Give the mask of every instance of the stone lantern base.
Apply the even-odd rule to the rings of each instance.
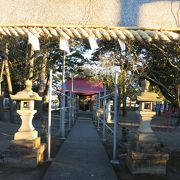
[[[126,160],[127,164],[128,167],[132,174],[166,174],[166,165],[168,158],[169,160],[169,155],[165,153],[161,153],[157,152],[151,153],[133,152],[129,152]]]
[[[43,162],[45,149],[45,144],[41,144],[40,137],[37,138],[32,140],[15,140],[11,141],[11,144],[9,148],[9,151],[6,151],[5,154],[3,161],[6,166],[15,167],[29,168],[33,168],[37,166],[38,164]]]
[[[167,162],[169,159],[169,154],[161,152],[160,153],[160,149],[159,144],[155,135],[153,132],[143,133],[138,131],[136,134],[135,139],[133,139],[128,148],[128,152],[126,162],[127,166],[133,175],[134,174],[166,174],[166,166]]]
[[[158,142],[157,138],[153,132],[151,133],[145,133],[137,132],[135,136],[135,140],[132,144],[133,149],[134,149],[139,152],[154,152],[158,151],[160,144]]]
[[[28,140],[35,139],[38,137],[38,132],[35,130],[27,132],[19,132],[19,131],[15,133],[14,138],[16,140],[21,140],[23,138]]]
[[[154,133],[155,132],[142,132],[138,131],[135,136],[135,137],[130,144],[128,148],[128,152],[126,160],[126,164],[132,174],[166,174],[166,166],[167,162],[169,159],[169,154],[161,152],[160,151],[160,147],[157,139]]]
[[[137,132],[135,136],[135,139],[131,142],[129,148],[128,146],[128,150],[127,161],[126,162],[128,167],[133,174],[166,174],[166,165],[169,158],[169,154],[161,152],[160,153],[160,148],[158,140],[156,136],[151,128],[150,124],[151,120],[155,113],[156,112],[149,112],[137,111],[137,112],[140,116],[141,122]]]

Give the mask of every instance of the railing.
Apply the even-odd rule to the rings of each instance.
[[[113,164],[117,164],[119,162],[116,159],[117,141],[116,142],[117,136],[117,125],[118,127],[117,120],[117,110],[118,112],[117,103],[118,96],[117,79],[117,74],[116,72],[115,79],[114,88],[114,92],[107,94],[106,93],[106,84],[104,87],[104,94],[105,95],[101,96],[100,92],[98,93],[97,104],[97,112],[96,110],[97,118],[97,128],[98,132],[100,129],[100,125],[102,122],[103,126],[102,133],[102,137],[103,141],[105,141],[106,131],[107,128],[112,134],[113,136],[113,160],[111,161]],[[106,123],[107,117],[107,112],[113,113],[114,115],[114,125],[113,129]],[[114,96],[114,111],[112,111],[107,109],[107,105],[106,101],[108,97],[112,96],[110,97]],[[101,105],[101,99],[103,99],[103,117],[102,119],[100,113]]]
[[[106,122],[105,124],[106,128],[113,134],[114,132],[112,128],[108,125],[107,124]],[[101,117],[100,120],[103,124],[104,122],[104,121]]]
[[[69,118],[69,124],[68,129],[70,130],[72,125],[74,124],[75,120],[75,109],[76,111],[75,106],[76,106],[75,103],[75,98],[72,92],[70,90],[70,94],[68,95],[61,92],[61,94],[60,92],[61,96],[63,96],[67,97],[68,101],[68,105],[70,105],[66,107],[62,107],[63,104],[62,103],[60,108],[61,114],[61,133],[62,131],[61,136],[63,140],[65,137],[64,129],[65,127],[64,128],[65,119],[64,110],[67,109],[68,109],[69,113],[68,112],[69,116],[68,114]]]
[[[61,92],[61,107],[59,108],[60,112],[60,117],[59,115],[60,120],[60,124],[61,138],[64,139],[65,139],[65,110],[67,109],[69,111],[68,116],[68,127],[69,131],[70,129],[73,123],[74,125],[75,119],[75,108],[76,104],[75,97],[71,90],[70,95],[68,95],[65,93]],[[51,103],[52,87],[52,70],[50,70],[49,94],[49,100],[48,117],[48,124],[47,139],[48,143],[47,144],[47,152],[48,160],[51,160],[51,111],[52,111],[51,107]],[[65,97],[67,97],[68,101],[68,106],[65,106]],[[62,102],[63,100],[63,104]]]
[[[106,101],[108,97],[113,96],[114,96],[114,92],[110,93],[106,95],[104,95],[100,97],[100,92],[98,96],[97,108],[98,120],[98,124],[97,129],[100,130],[100,122],[102,122],[103,126],[103,140],[105,140],[105,128],[106,128],[111,131],[112,135],[113,133],[113,131],[111,127],[106,123],[107,119],[107,114],[108,112],[113,113],[115,112],[113,111],[107,111],[107,105]],[[100,116],[100,100],[103,99],[103,120]],[[106,88],[103,90],[106,91]]]

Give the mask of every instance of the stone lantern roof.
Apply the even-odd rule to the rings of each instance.
[[[148,91],[150,83],[148,83],[150,82],[146,80],[143,82],[143,86],[144,90],[140,95],[141,96],[137,96],[137,100],[140,102],[151,102],[160,101],[161,100],[158,94],[153,92],[150,92]]]
[[[26,87],[23,91],[21,91],[14,95],[11,95],[11,99],[16,100],[42,100],[42,96],[41,98],[36,92],[33,92],[32,87],[32,81],[28,80],[27,79],[25,83]]]
[[[137,96],[137,100],[140,102],[151,102],[160,101],[160,99],[157,93],[149,92],[142,92],[140,96]]]

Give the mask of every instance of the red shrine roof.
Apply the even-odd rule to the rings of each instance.
[[[97,93],[100,91],[101,93],[103,90],[103,82],[98,80],[93,80],[85,78],[86,79],[76,78],[74,79],[73,80],[73,92],[76,93],[81,94],[85,94],[89,95]],[[72,84],[72,80],[70,79],[66,81],[66,90],[68,93],[71,89]]]

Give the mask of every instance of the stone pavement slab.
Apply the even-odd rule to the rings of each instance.
[[[51,164],[44,177],[43,180],[87,180],[116,180],[117,178],[108,158],[107,154],[98,135],[94,126],[91,120],[78,120],[75,125],[72,129],[67,138],[61,147],[55,158]]]

